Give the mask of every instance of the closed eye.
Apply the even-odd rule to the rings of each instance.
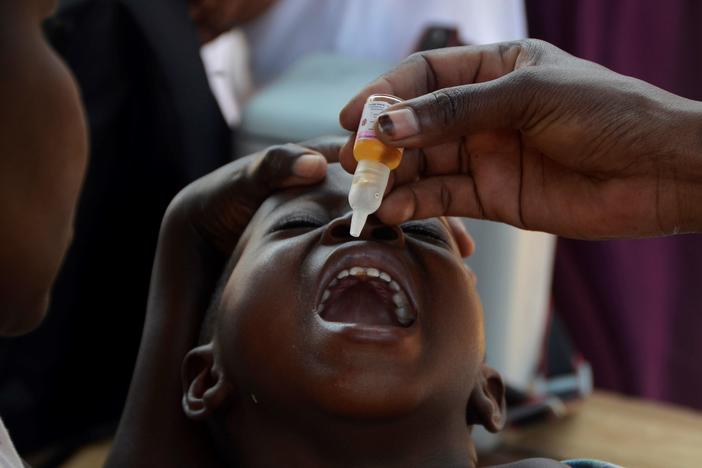
[[[318,219],[309,215],[299,214],[296,214],[284,217],[277,222],[271,229],[272,232],[287,230],[315,229],[323,225],[324,223]]]
[[[439,232],[437,228],[432,225],[425,223],[406,223],[401,226],[403,232],[409,235],[443,243],[448,245],[448,241],[443,233]]]

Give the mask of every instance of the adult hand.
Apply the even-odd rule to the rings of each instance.
[[[307,144],[279,146],[230,163],[190,184],[175,197],[164,216],[152,276],[146,320],[138,358],[127,402],[107,466],[149,467],[154,466],[217,466],[210,440],[204,429],[194,428],[182,413],[180,402],[182,396],[180,369],[183,357],[197,342],[202,321],[223,266],[248,222],[260,204],[274,191],[296,185],[307,185],[319,182],[325,177],[327,160],[336,160],[342,141],[321,140]]]
[[[373,93],[390,93],[408,100],[393,106],[380,116],[377,127],[381,139],[390,145],[411,148],[394,174],[394,188],[386,197],[377,215],[386,223],[397,224],[409,219],[445,215],[469,216],[505,222],[524,229],[541,230],[576,238],[636,237],[702,230],[702,104],[676,96],[639,80],[623,76],[588,61],[578,59],[543,41],[527,40],[517,42],[436,50],[415,54],[362,90],[341,112],[341,125],[350,130],[356,129],[366,97]],[[351,172],[354,168],[351,139],[342,151],[341,162]]]
[[[190,15],[195,24],[203,44],[212,40],[236,26],[254,19],[265,12],[277,0],[188,0]]]

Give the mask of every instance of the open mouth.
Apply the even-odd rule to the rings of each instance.
[[[389,274],[373,267],[355,266],[337,273],[324,291],[317,311],[321,318],[329,322],[361,324],[365,325],[410,327],[416,320],[416,314],[413,310],[405,293],[399,283],[392,278]]]

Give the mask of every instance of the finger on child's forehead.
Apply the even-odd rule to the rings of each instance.
[[[326,162],[324,157],[319,153],[302,146],[293,144],[285,144],[270,147],[254,155],[246,169],[247,179],[253,183],[252,188],[258,198],[263,199],[267,198],[271,191],[290,186],[301,184],[305,185],[317,182],[324,178],[326,171]]]

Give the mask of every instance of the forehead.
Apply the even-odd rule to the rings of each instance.
[[[352,175],[347,172],[337,163],[333,163],[328,166],[327,176],[324,181],[320,184],[310,187],[301,189],[303,192],[311,195],[317,198],[329,198],[335,201],[343,200],[347,201],[348,193],[350,189],[352,180]]]
[[[269,214],[292,210],[300,210],[321,208],[328,212],[345,212],[351,209],[348,203],[348,192],[351,186],[352,176],[345,171],[339,164],[329,164],[326,178],[322,183],[310,186],[294,188],[278,192],[267,199],[258,212],[253,222],[261,221],[264,216]]]

